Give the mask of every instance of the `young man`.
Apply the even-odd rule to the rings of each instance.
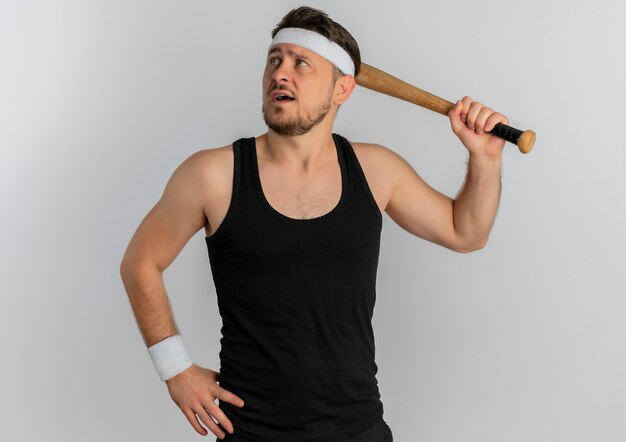
[[[131,240],[121,265],[122,278],[149,352],[172,398],[198,433],[208,434],[201,422],[219,438],[235,438],[236,442],[284,441],[337,442],[377,442],[392,440],[391,430],[384,420],[376,377],[377,369],[371,320],[375,301],[375,284],[383,212],[411,234],[459,252],[475,251],[486,244],[500,198],[500,164],[504,141],[487,133],[498,121],[508,125],[507,117],[465,96],[449,114],[452,129],[470,153],[466,181],[456,200],[448,197],[428,186],[402,157],[382,145],[349,141],[331,130],[339,107],[350,98],[361,63],[358,46],[350,34],[321,11],[303,6],[288,13],[273,32],[263,77],[263,116],[269,131],[256,137],[240,139],[230,145],[198,151],[183,161],[173,173],[160,200],[145,217]],[[161,275],[187,243],[203,227],[223,322],[219,372],[194,365],[188,358],[174,322]]]

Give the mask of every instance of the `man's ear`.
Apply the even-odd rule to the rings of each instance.
[[[343,75],[337,79],[334,88],[333,98],[333,102],[338,105],[342,104],[347,101],[350,96],[356,85],[353,75]]]

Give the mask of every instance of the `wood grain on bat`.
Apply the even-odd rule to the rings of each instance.
[[[381,70],[362,62],[359,73],[355,78],[355,82],[359,85],[372,90],[407,101],[441,114],[447,116],[450,110],[454,107],[454,103],[423,90],[411,84],[397,78]],[[518,146],[519,150],[523,153],[528,153],[532,150],[536,137],[535,132],[531,130],[522,131],[502,123],[497,123],[492,130],[488,132],[500,137]]]

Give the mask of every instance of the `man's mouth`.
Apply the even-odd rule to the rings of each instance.
[[[294,101],[295,98],[290,95],[290,94],[279,92],[273,92],[271,96],[271,101],[274,102],[279,102],[284,103],[292,101]]]

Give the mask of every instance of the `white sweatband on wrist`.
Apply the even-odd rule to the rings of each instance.
[[[343,74],[354,75],[355,68],[353,60],[347,52],[337,43],[316,32],[301,28],[295,28],[291,27],[282,29],[277,32],[269,46],[268,51],[275,45],[282,43],[286,43],[298,45],[310,50],[316,53],[327,60],[341,70]]]
[[[178,374],[188,368],[193,364],[184,347],[181,337],[177,334],[169,337],[149,347],[148,351],[152,359],[154,365],[162,381],[164,381]]]

